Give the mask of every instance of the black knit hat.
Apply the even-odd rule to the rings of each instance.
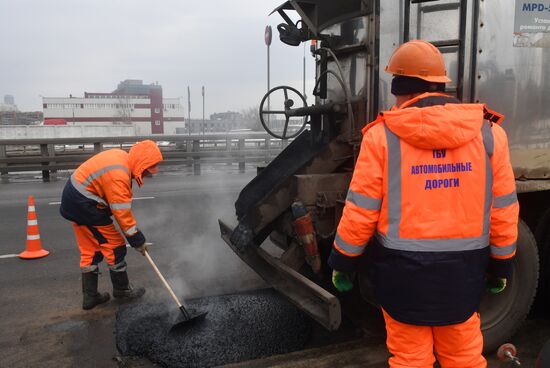
[[[402,76],[394,76],[392,80],[391,89],[391,93],[394,95],[405,95],[417,93],[430,92],[445,92],[445,83],[439,83],[429,82],[419,78],[414,77]]]

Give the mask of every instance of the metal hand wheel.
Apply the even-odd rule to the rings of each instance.
[[[291,124],[290,118],[294,116],[289,114],[291,109],[295,103],[293,98],[295,94],[298,98],[298,102],[300,99],[303,105],[297,107],[306,107],[306,101],[303,95],[297,90],[288,86],[279,86],[268,91],[261,101],[259,111],[260,122],[266,131],[275,138],[284,139],[294,138],[302,132],[307,122],[307,116],[302,116],[296,117],[297,124]],[[270,106],[271,99],[275,99],[279,97],[278,103],[280,101],[280,97],[284,97],[283,109],[278,109],[272,110]],[[274,119],[278,115],[284,115],[284,123],[282,119]]]

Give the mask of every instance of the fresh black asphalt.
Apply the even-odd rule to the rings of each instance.
[[[312,323],[309,318],[273,290],[264,290],[248,293],[208,297],[194,300],[189,307],[209,312],[205,319],[191,324],[174,332],[169,330],[180,311],[174,306],[163,304],[133,304],[119,309],[116,323],[117,345],[122,354],[143,356],[164,367],[209,367],[238,362],[299,350],[303,348],[310,338]]]

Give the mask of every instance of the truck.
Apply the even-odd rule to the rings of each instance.
[[[271,134],[286,141],[288,146],[243,188],[235,204],[236,219],[219,219],[221,236],[237,255],[273,287],[329,331],[339,329],[343,316],[369,324],[361,316],[361,305],[376,305],[369,279],[369,246],[363,256],[351,296],[338,293],[331,284],[330,270],[327,261],[342,211],[361,141],[361,129],[381,111],[389,109],[394,101],[390,93],[391,76],[383,71],[392,53],[400,44],[413,39],[423,39],[435,45],[443,55],[451,82],[445,92],[464,102],[483,103],[506,116],[502,125],[508,136],[520,207],[519,231],[513,276],[503,293],[484,295],[480,308],[485,353],[492,351],[512,336],[526,318],[536,298],[538,306],[547,303],[550,239],[550,62],[550,3],[515,0],[290,0],[273,10],[283,20],[277,27],[281,42],[294,47],[308,42],[316,64],[314,104],[308,105],[302,93],[290,86],[273,87],[261,100],[259,115],[263,126]]]

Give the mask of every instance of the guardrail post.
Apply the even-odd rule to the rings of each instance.
[[[48,152],[48,156],[52,158],[55,157],[55,145],[53,144],[48,144],[47,147]],[[56,162],[51,160],[49,161],[49,165],[53,165],[57,163]],[[50,170],[50,172],[55,173],[57,173],[57,171],[55,168],[54,170]]]
[[[199,175],[201,174],[200,157],[201,156],[193,156],[193,163],[194,175]],[[193,140],[193,144],[192,147],[194,153],[198,153],[200,150],[200,140],[196,139],[197,140]]]
[[[97,153],[101,152],[103,148],[103,144],[100,142],[94,142],[94,153]]]
[[[184,151],[188,153],[192,153],[193,152],[193,148],[192,141],[190,140],[185,140],[185,147]],[[188,167],[192,166],[192,163],[193,159],[191,155],[188,155],[187,157],[186,155],[185,166]]]
[[[48,166],[49,164],[49,155],[48,144],[40,144],[40,148],[41,154],[42,157],[47,158],[47,161],[43,161],[41,164],[44,166]],[[49,169],[44,169],[46,170],[42,170],[42,179],[45,183],[50,181],[50,173]]]
[[[226,146],[227,158],[230,159],[230,153],[232,149],[232,139],[230,138],[226,138]],[[225,163],[227,166],[231,166],[233,162],[229,161]]]
[[[282,139],[281,142],[281,146],[283,150],[288,146],[288,140],[286,139]]]
[[[245,171],[245,151],[244,153],[245,146],[245,142],[244,138],[239,138],[238,142],[239,154],[239,171],[240,173],[244,173]]]
[[[8,164],[6,163],[1,163],[0,166],[0,175],[7,175],[8,173],[9,172],[5,169],[3,168],[7,168]],[[0,145],[0,158],[7,158],[6,147],[5,145]]]
[[[270,159],[270,138],[265,138],[265,144],[264,142],[265,148],[265,163],[268,163]]]

